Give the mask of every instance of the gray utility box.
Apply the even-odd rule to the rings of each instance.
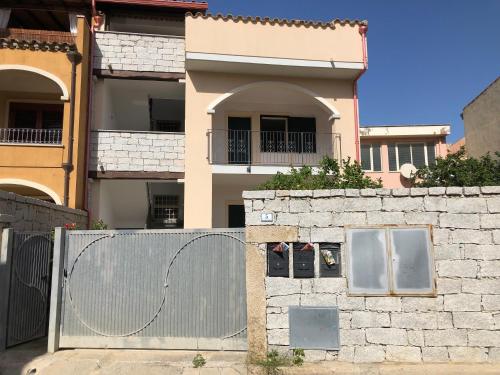
[[[341,277],[341,252],[339,243],[320,243],[319,246],[320,255],[319,253],[320,273],[320,277],[326,277],[324,278],[333,277]],[[331,255],[335,262],[335,264],[330,265],[326,262],[322,253],[322,249],[328,251]]]
[[[302,250],[308,243],[293,243],[293,263],[294,271],[293,278],[314,278],[314,249],[308,250]]]
[[[273,251],[274,248],[280,244],[278,243],[268,243],[266,251],[267,253],[267,275],[271,277],[289,277],[289,251],[277,252]]]
[[[337,350],[340,348],[339,332],[339,316],[337,307],[315,307],[289,306],[289,328],[290,348],[312,349]]]

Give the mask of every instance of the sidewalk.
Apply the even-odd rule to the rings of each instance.
[[[21,375],[30,374],[30,370],[36,369],[31,375],[85,375],[89,374],[106,375],[207,375],[247,375],[246,360],[246,352],[202,352],[207,364],[201,369],[193,369],[192,360],[196,353],[192,351],[120,350],[100,350],[86,349],[62,350],[53,354],[45,353],[46,343],[44,339],[38,341],[12,348],[5,352],[0,354],[0,375]],[[422,374],[435,375],[463,375],[500,374],[500,364],[368,364],[354,364],[335,362],[321,362],[319,363],[308,363],[301,367],[288,368],[283,370],[283,375],[335,374],[340,375],[418,375]]]

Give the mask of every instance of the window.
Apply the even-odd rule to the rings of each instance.
[[[434,265],[431,251],[432,245],[430,238],[430,229],[426,227],[388,227],[384,228],[351,228],[347,230],[348,286],[350,295],[431,295],[435,294],[434,283]]]
[[[435,147],[434,143],[400,143],[396,144],[388,144],[389,171],[398,171],[403,164],[409,163],[418,168],[435,163]]]
[[[261,152],[280,152],[303,153],[316,153],[316,125],[315,118],[299,117],[283,117],[261,116],[261,123],[260,135],[261,147]]]
[[[176,223],[178,218],[179,210],[179,197],[172,195],[154,195],[153,206],[153,218],[156,220],[161,220],[165,223]]]
[[[380,144],[361,144],[361,165],[363,170],[368,171],[381,171],[381,163]]]
[[[10,103],[9,108],[9,128],[26,129],[62,129],[63,121],[63,105],[59,104],[29,103]]]

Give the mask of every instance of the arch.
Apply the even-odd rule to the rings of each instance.
[[[329,119],[340,119],[340,112],[324,98],[310,90],[298,85],[279,81],[259,81],[239,86],[220,96],[216,99],[208,106],[207,111],[208,114],[214,114],[217,106],[236,94],[243,91],[255,88],[264,87],[268,85],[272,85],[275,87],[279,87],[289,89],[300,92],[315,99],[325,110],[331,114]]]
[[[55,203],[62,206],[62,201],[57,193],[51,189],[44,185],[31,181],[22,179],[10,178],[0,178],[0,187],[3,185],[14,185],[25,186],[33,188],[43,192],[52,198]]]
[[[26,65],[8,64],[0,64],[0,71],[7,70],[19,70],[31,72],[36,74],[41,75],[51,80],[59,86],[62,92],[61,99],[65,101],[69,100],[69,92],[64,82],[58,77],[53,74],[41,69],[34,67]]]

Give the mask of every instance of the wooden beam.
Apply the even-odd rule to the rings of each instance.
[[[98,179],[135,179],[158,180],[173,180],[184,179],[184,172],[164,172],[132,171],[108,171],[104,172],[98,171],[89,171],[88,176],[89,178]]]
[[[42,21],[41,21],[39,17],[30,10],[25,10],[26,14],[39,25],[39,26],[42,30],[46,24]]]
[[[117,70],[112,71],[108,69],[94,69],[93,74],[100,78],[109,78],[137,80],[145,80],[168,81],[178,81],[185,78],[185,73],[158,72],[145,72]]]

